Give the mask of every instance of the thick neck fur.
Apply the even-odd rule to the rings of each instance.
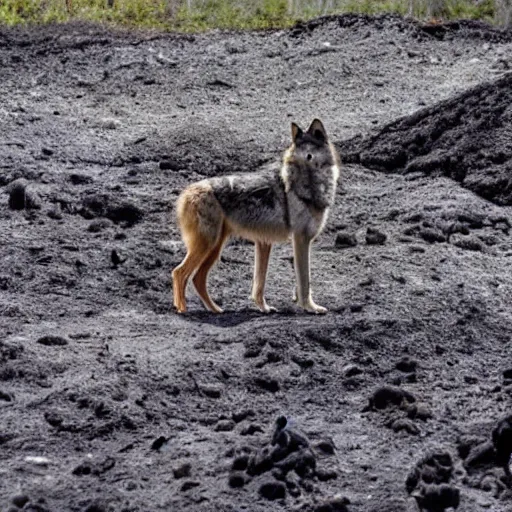
[[[320,211],[327,209],[333,204],[339,175],[339,155],[331,142],[319,145],[311,144],[298,144],[293,143],[284,153],[281,175],[287,193],[293,193],[308,206]]]

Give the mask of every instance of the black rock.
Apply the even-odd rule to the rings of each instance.
[[[236,471],[230,474],[228,482],[230,487],[235,488],[240,488],[244,486],[246,482],[246,480],[245,476],[242,472]]]
[[[27,180],[21,178],[10,183],[7,188],[7,192],[9,193],[9,207],[14,210],[31,209],[40,209],[40,201],[38,195],[30,189]]]
[[[453,463],[450,453],[440,450],[436,450],[428,453],[418,461],[407,477],[405,486],[408,493],[410,494],[415,490],[419,489],[426,484],[435,484],[439,485],[445,483],[449,483],[453,474]]]
[[[265,447],[249,459],[247,470],[247,473],[252,476],[259,475],[266,472],[271,470],[273,467],[273,461],[271,457],[270,450],[266,447]]]
[[[2,400],[8,402],[12,402],[14,399],[14,395],[11,393],[4,391],[0,389],[0,400]]]
[[[37,339],[37,343],[47,346],[64,346],[68,344],[68,341],[64,338],[60,336],[52,335],[47,335]]]
[[[509,473],[509,465],[512,452],[512,415],[501,419],[493,430],[492,435],[492,440],[496,455],[496,463],[505,467],[508,475]]]
[[[185,492],[195,487],[196,487],[200,486],[200,482],[196,481],[189,480],[189,481],[184,482],[180,489],[183,492]]]
[[[431,511],[433,512],[442,511],[450,507],[454,509],[458,508],[460,501],[460,492],[458,488],[448,484],[434,485],[425,485],[418,490],[412,493],[412,495],[416,500],[420,510]]]
[[[417,366],[417,361],[414,360],[406,356],[399,361],[397,362],[396,367],[399,371],[406,373],[414,372],[416,370]]]
[[[353,364],[350,364],[346,366],[342,370],[345,377],[353,377],[362,373],[362,370],[358,366]]]
[[[84,512],[106,512],[108,511],[108,507],[106,503],[102,500],[95,500],[94,502],[90,504],[85,507]]]
[[[419,231],[419,235],[426,241],[430,243],[438,243],[447,242],[447,237],[440,231],[435,229],[429,228],[423,228]]]
[[[93,467],[92,463],[89,461],[85,461],[77,466],[73,469],[72,473],[77,476],[82,476],[89,475],[92,473]]]
[[[117,205],[109,205],[105,216],[115,223],[123,223],[127,226],[132,226],[142,220],[144,215],[142,211],[139,207],[134,204],[127,202]]]
[[[275,423],[275,428],[271,443],[273,445],[277,445],[288,450],[288,453],[301,448],[309,448],[309,439],[297,429],[290,426],[285,416],[279,416]]]
[[[253,435],[257,433],[261,433],[265,430],[259,425],[254,423],[251,423],[246,427],[242,429],[240,433],[242,436]]]
[[[87,175],[73,173],[69,175],[69,181],[74,185],[89,184],[93,182],[93,178]]]
[[[228,432],[233,430],[236,424],[235,424],[234,420],[230,419],[227,419],[223,420],[219,420],[214,429],[216,431]]]
[[[272,500],[271,501],[285,498],[286,494],[286,485],[282,482],[273,480],[275,481],[264,482],[260,487],[259,490],[260,495],[268,500]]]
[[[368,227],[365,239],[368,245],[381,245],[385,243],[387,239],[387,235],[373,227]]]
[[[479,468],[487,466],[493,465],[498,462],[496,460],[496,455],[493,443],[489,442],[485,442],[472,448],[464,462],[464,466],[469,473]]]
[[[314,512],[348,512],[348,507],[346,506],[350,504],[350,499],[344,497],[335,497],[315,506]]]
[[[96,233],[100,232],[112,226],[112,222],[108,219],[104,218],[99,218],[101,219],[96,219],[91,222],[87,228],[89,232]]]
[[[111,199],[107,194],[90,194],[85,197],[82,201],[82,208],[80,209],[80,213],[84,218],[88,219],[92,219],[96,217],[101,217],[106,215],[109,203]]]
[[[330,455],[334,454],[335,450],[335,446],[332,440],[323,440],[316,443],[315,448],[325,454]]]
[[[451,242],[452,244],[460,248],[473,251],[484,252],[485,248],[484,244],[481,240],[477,238],[472,236],[468,236],[464,237],[460,236],[462,237],[454,238]]]
[[[404,431],[412,435],[418,435],[420,432],[419,428],[416,425],[411,419],[407,418],[400,418],[395,420],[391,424],[391,429],[395,432],[399,432]]]
[[[237,412],[234,412],[232,415],[233,420],[237,423],[239,423],[249,417],[251,417],[255,416],[255,414],[254,410],[250,409],[246,410],[242,410]]]
[[[169,170],[176,171],[180,169],[180,165],[175,161],[168,159],[164,159],[166,160],[161,160],[159,164],[159,168],[162,170]]]
[[[189,477],[191,473],[191,464],[189,463],[185,463],[180,466],[174,469],[173,470],[173,474],[176,479],[178,479],[182,478]]]
[[[397,387],[389,386],[384,386],[377,389],[372,395],[369,400],[369,408],[384,409],[391,405],[396,406],[400,406],[408,403],[412,403],[416,401],[415,397],[409,392]]]
[[[512,368],[509,368],[503,371],[503,378],[508,380],[512,380]]]
[[[154,450],[160,450],[167,442],[167,438],[163,436],[160,436],[156,439],[155,439],[151,445],[151,449]]]
[[[14,496],[11,501],[15,506],[19,508],[23,508],[29,501],[29,497],[27,495],[23,494],[19,494],[15,496]]]
[[[123,264],[126,260],[126,258],[122,259],[117,251],[118,250],[113,249],[111,252],[111,260],[113,267],[113,268],[117,268],[119,265]]]
[[[63,419],[58,413],[50,411],[48,411],[44,413],[44,417],[47,422],[52,426],[54,427],[58,427],[63,423]]]
[[[9,207],[14,210],[21,210],[25,208],[25,192],[27,184],[27,181],[23,179],[19,179],[10,183],[7,189],[9,196]]]
[[[338,473],[334,470],[332,469],[328,470],[324,469],[317,469],[315,473],[315,474],[320,481],[327,481],[335,479],[338,477]]]
[[[56,203],[47,213],[48,217],[55,220],[62,220],[63,216],[61,207],[59,203]]]
[[[313,475],[316,467],[316,458],[310,449],[300,449],[289,454],[283,459],[278,458],[273,465],[278,468],[285,474],[293,470],[301,477],[308,477]],[[280,453],[278,449],[273,452],[273,458],[276,458],[276,453]]]
[[[256,377],[253,382],[259,387],[267,391],[274,393],[280,390],[280,384],[278,380],[267,376],[261,377]]]
[[[236,471],[245,470],[246,470],[248,465],[249,459],[249,457],[246,453],[235,458],[232,465],[232,469]]]
[[[335,242],[335,246],[338,248],[344,248],[353,247],[357,245],[357,240],[354,234],[352,234],[344,232],[339,232],[336,236]]]

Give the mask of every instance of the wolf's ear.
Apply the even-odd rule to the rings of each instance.
[[[316,139],[322,142],[326,142],[327,140],[327,134],[325,129],[322,123],[319,119],[314,119],[307,131],[307,133],[311,135]]]
[[[303,135],[303,131],[297,124],[292,122],[291,127],[292,141],[295,143],[297,139],[301,138]]]

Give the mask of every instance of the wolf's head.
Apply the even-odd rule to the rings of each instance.
[[[325,128],[320,120],[315,119],[305,133],[297,124],[293,123],[291,127],[292,135],[292,143],[285,153],[281,170],[281,177],[287,193],[293,189],[296,195],[308,204],[312,205],[318,210],[322,210],[330,206],[333,202],[336,189],[336,185],[339,175],[339,155],[333,144],[329,142]]]
[[[329,141],[326,131],[322,123],[319,119],[314,119],[307,131],[304,132],[296,123],[292,123],[291,127],[292,139],[292,144],[288,149],[286,157],[288,163],[296,165],[300,167],[306,167],[312,169],[320,169],[338,164],[337,152]]]

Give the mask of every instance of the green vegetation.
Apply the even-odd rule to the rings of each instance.
[[[301,20],[306,20],[320,15],[350,12],[373,14],[388,12],[407,14],[410,8],[410,0],[0,0],[0,23],[9,25],[68,21],[74,19],[106,22],[123,25],[189,32],[216,28],[225,29],[258,29],[287,27]],[[493,21],[501,17],[503,0],[414,0],[414,16],[425,17],[436,15],[432,8],[438,9],[443,18],[467,18]],[[507,20],[511,18],[507,12]]]

